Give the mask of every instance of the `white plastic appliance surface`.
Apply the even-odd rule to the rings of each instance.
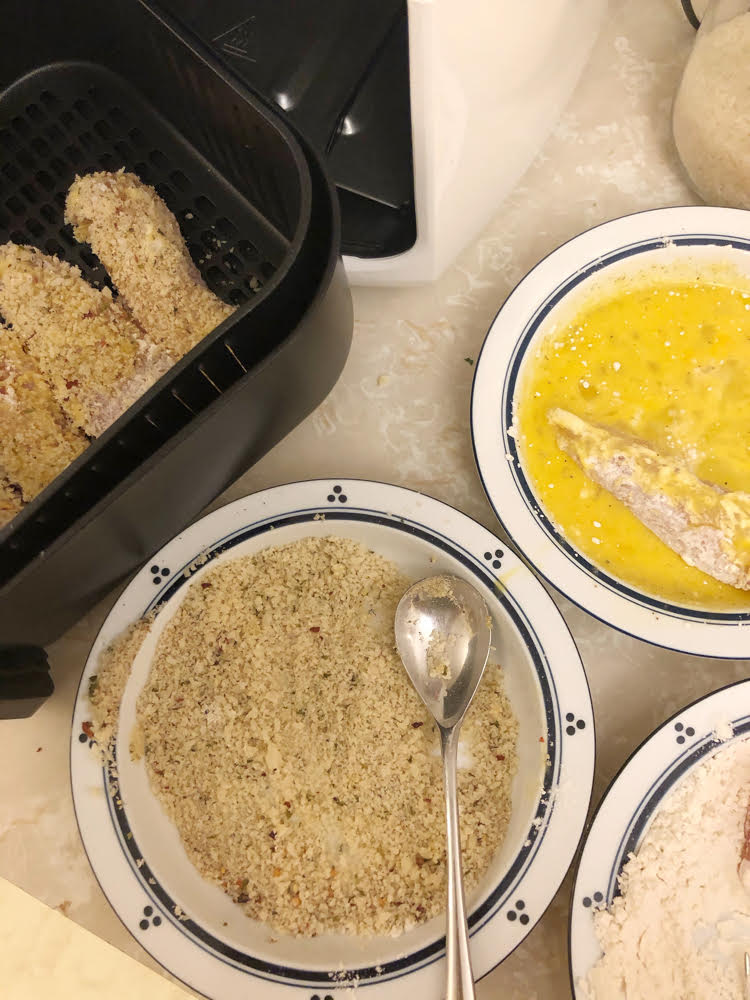
[[[601,24],[608,0],[408,0],[411,107],[417,232],[416,244],[404,253],[386,258],[343,258],[351,284],[405,284],[432,281],[483,228],[519,180],[561,114],[581,73]]]

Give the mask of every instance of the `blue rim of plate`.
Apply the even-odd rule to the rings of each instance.
[[[617,882],[630,855],[636,853],[663,801],[682,779],[700,763],[737,740],[747,739],[750,734],[750,679],[742,679],[725,685],[708,694],[698,698],[674,713],[647,736],[629,755],[611,780],[594,812],[583,840],[571,892],[568,926],[568,967],[571,992],[577,997],[576,981],[588,973],[591,963],[584,969],[575,969],[577,952],[574,946],[574,938],[580,919],[591,921],[596,910],[609,907],[620,892]],[[626,778],[639,774],[639,765],[648,755],[656,740],[664,738],[669,733],[677,750],[663,758],[665,762],[659,771],[641,782],[642,790],[637,805],[629,808],[615,843],[611,840],[606,845],[606,860],[596,890],[587,885],[584,890],[579,884],[585,873],[591,853],[598,847],[600,819],[613,802]],[[726,720],[732,726],[732,735],[727,739],[717,738],[714,727],[700,732],[690,723],[696,720],[690,716],[698,707],[707,712],[717,702],[741,687],[747,692],[747,711]],[[587,927],[587,937],[594,929]]]
[[[186,572],[200,555],[201,566],[251,538],[269,534],[283,526],[317,521],[323,513],[327,521],[360,521],[410,533],[455,558],[485,586],[493,589],[501,606],[513,622],[531,658],[542,694],[547,731],[548,760],[543,775],[543,786],[522,848],[505,874],[469,919],[472,936],[498,917],[519,890],[547,836],[558,801],[565,729],[568,735],[573,727],[563,722],[555,681],[540,641],[527,615],[508,591],[500,591],[493,561],[498,541],[488,531],[454,508],[412,491],[359,480],[339,479],[332,488],[327,481],[310,481],[267,490],[213,512],[177,538],[184,539],[210,519],[229,519],[245,502],[279,492],[320,487],[322,503],[277,511],[219,535],[208,546],[192,547],[176,569],[159,567],[165,561],[158,552],[127,588],[111,612],[110,618],[135,587],[143,588],[148,596],[137,618],[150,613],[158,615],[192,578]],[[147,909],[157,910],[159,922],[168,921],[215,961],[227,963],[258,980],[297,988],[330,990],[357,982],[358,987],[387,983],[431,965],[444,956],[444,937],[389,963],[347,969],[343,982],[338,973],[274,963],[241,951],[216,937],[188,915],[175,916],[175,901],[165,886],[160,885],[139,849],[128,820],[126,803],[119,797],[116,774],[100,765],[98,770],[111,826],[128,867],[148,898]],[[348,502],[348,494],[360,487],[376,487],[415,498],[460,518],[485,537],[479,556],[434,528],[392,511],[400,505],[391,502],[387,510],[352,505],[346,509],[329,506],[336,501]],[[92,861],[77,804],[81,747],[88,751],[91,744],[76,722],[108,621],[104,623],[87,662],[76,698],[71,746],[71,779],[75,812],[84,847],[96,877],[117,915],[139,942],[178,979],[181,974],[157,953],[118,909],[106,876]],[[578,658],[587,704],[578,706],[579,725],[591,727],[591,747],[588,792],[569,861],[579,841],[588,807],[593,775],[593,715],[587,681]],[[531,922],[527,914],[520,914],[520,924],[526,928],[518,940],[481,974],[485,974],[515,948],[538,921],[554,895],[554,890]],[[534,581],[571,641],[566,625],[541,587]],[[564,876],[567,866],[556,873],[555,889]],[[147,582],[159,588],[148,593]]]
[[[701,232],[673,232],[674,219],[684,213],[718,213],[735,217],[748,214],[736,210],[693,206],[650,210],[605,222],[563,243],[544,258],[521,279],[494,317],[477,358],[471,392],[471,430],[474,461],[487,499],[519,555],[540,575],[595,618],[628,634],[672,649],[731,659],[743,653],[696,649],[661,641],[658,636],[627,625],[591,608],[582,597],[568,591],[553,572],[528,555],[503,510],[503,495],[497,495],[488,482],[488,468],[491,461],[502,462],[528,517],[533,520],[556,551],[564,557],[571,568],[587,577],[591,584],[664,621],[669,618],[675,623],[736,627],[743,624],[750,625],[750,612],[701,610],[664,601],[638,590],[602,569],[575,548],[554,525],[536,496],[524,472],[518,446],[512,431],[514,394],[528,348],[553,309],[572,291],[583,282],[612,265],[671,245],[679,247],[727,247],[750,253],[750,239],[722,233]],[[650,226],[651,235],[619,244],[610,252],[590,251],[588,259],[571,271],[549,291],[528,316],[514,343],[509,362],[502,374],[499,411],[495,410],[497,422],[495,456],[482,458],[477,440],[477,404],[480,381],[484,374],[483,365],[496,326],[512,302],[524,295],[526,285],[546,263],[571,248],[632,220],[649,220],[654,217],[669,219],[664,227]]]

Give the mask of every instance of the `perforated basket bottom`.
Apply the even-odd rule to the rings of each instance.
[[[209,287],[226,301],[238,306],[247,301],[282,261],[288,246],[278,232],[187,143],[135,90],[111,72],[88,62],[48,65],[17,82],[0,97],[0,242],[29,243],[79,266],[88,280],[100,286],[110,282],[105,271],[87,247],[77,243],[63,218],[66,192],[77,174],[126,168],[154,187],[177,218],[191,254]]]

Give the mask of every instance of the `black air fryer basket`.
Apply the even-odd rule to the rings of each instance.
[[[251,93],[194,39],[155,6],[135,0],[11,0],[4,4],[0,52],[0,239],[35,245],[80,266],[85,276],[99,286],[108,280],[100,264],[63,224],[64,195],[76,174],[125,167],[156,187],[178,219],[192,255],[209,287],[238,310],[172,369],[0,532],[0,716],[27,714],[50,689],[42,647],[59,636],[110,587],[148,557],[301,420],[326,395],[343,367],[351,337],[351,303],[338,253],[339,233],[335,197],[316,156],[264,100]]]

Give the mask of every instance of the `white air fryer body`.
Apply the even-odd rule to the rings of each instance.
[[[484,227],[519,180],[559,118],[582,71],[601,23],[607,0],[408,0],[410,90],[417,236],[415,244],[406,252],[387,258],[343,258],[352,284],[403,284],[432,281]]]

